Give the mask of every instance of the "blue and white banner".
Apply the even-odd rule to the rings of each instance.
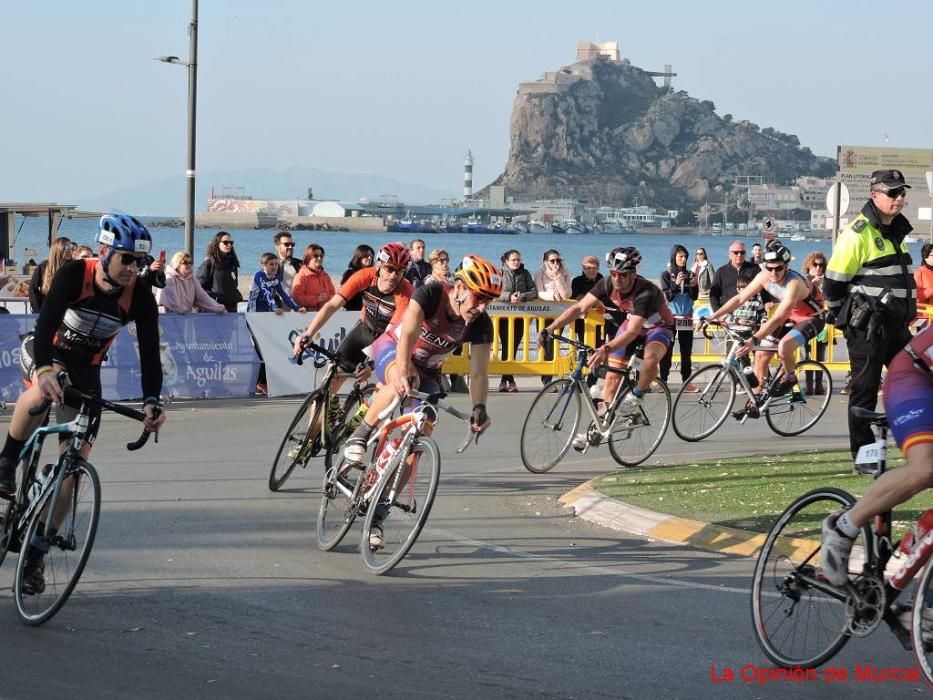
[[[269,396],[282,396],[308,393],[315,387],[324,370],[314,368],[314,357],[306,358],[301,366],[297,365],[292,356],[294,340],[309,324],[314,315],[289,312],[281,315],[265,312],[251,312],[246,314],[246,319],[260,349],[266,365],[266,377]],[[338,311],[328,321],[313,340],[331,351],[335,351],[344,338],[360,319],[360,313],[355,311]]]
[[[178,398],[203,398],[246,397],[253,391],[259,371],[259,361],[244,316],[237,314],[159,314],[160,332],[160,354],[163,372],[163,395]],[[139,352],[134,323],[122,329],[108,353],[108,357],[102,367],[102,386],[104,396],[125,399],[141,398]]]

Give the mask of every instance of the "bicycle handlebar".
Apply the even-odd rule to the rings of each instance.
[[[430,394],[415,390],[411,390],[408,396],[422,401],[443,410],[456,418],[469,424],[472,420],[472,415],[464,413],[445,401],[446,393],[440,392]],[[460,455],[472,444],[478,443],[480,433],[474,433],[471,426],[468,430],[465,440],[455,452]],[[400,404],[404,398],[397,393],[391,404],[377,416],[379,421],[386,420]]]
[[[587,352],[593,352],[594,348],[583,343],[560,334],[559,333],[547,332],[545,337],[551,338],[560,342],[563,342]]]
[[[323,356],[328,360],[335,363],[342,369],[350,374],[355,374],[357,370],[357,366],[339,355],[330,351],[311,340],[306,338],[302,343],[303,347]],[[295,357],[297,365],[303,365],[303,353],[298,353]]]
[[[89,404],[105,410],[109,410],[125,417],[142,422],[146,420],[145,413],[104,399],[93,395],[87,394],[72,386],[63,386],[62,404],[80,410],[83,404]],[[126,445],[127,449],[131,451],[138,450],[146,444],[153,433],[144,429],[140,436],[137,440]],[[44,398],[39,406],[29,410],[30,416],[38,416],[51,409],[52,401]],[[56,377],[61,386],[66,375],[60,371]],[[156,416],[162,411],[161,407],[155,406]],[[155,442],[158,443],[158,431],[155,430]]]

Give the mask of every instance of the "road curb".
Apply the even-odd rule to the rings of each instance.
[[[593,486],[594,479],[562,495],[558,501],[567,508],[572,508],[577,516],[587,521],[607,528],[674,544],[687,545],[715,552],[743,556],[755,556],[765,541],[766,535],[661,513],[622,502],[599,493]]]

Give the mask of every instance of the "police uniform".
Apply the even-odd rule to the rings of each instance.
[[[889,225],[883,224],[873,203],[870,199],[855,219],[839,235],[828,263],[824,285],[824,293],[830,313],[836,318],[836,326],[844,331],[848,349],[852,378],[849,405],[875,410],[882,366],[888,364],[911,338],[907,325],[916,316],[916,286],[911,270],[912,260],[904,239],[913,227],[902,214],[897,214]],[[870,425],[849,413],[850,450],[854,456],[860,446],[875,441]],[[901,171],[885,170],[872,173],[872,185],[880,184],[890,188],[907,187]]]

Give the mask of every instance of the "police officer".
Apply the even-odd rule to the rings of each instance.
[[[906,191],[910,188],[900,170],[879,170],[872,173],[870,181],[870,198],[859,214],[841,233],[835,244],[825,277],[824,290],[830,316],[844,333],[847,344],[852,375],[849,405],[875,410],[882,370],[911,338],[906,325],[916,316],[916,288],[911,269],[912,261],[904,238],[913,228],[901,211],[906,201]],[[854,457],[860,446],[875,441],[870,425],[849,415],[850,449]]]

